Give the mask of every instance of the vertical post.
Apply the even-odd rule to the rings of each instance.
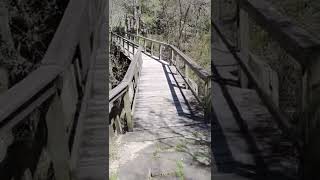
[[[186,63],[184,63],[185,69],[185,78],[188,83],[189,81],[189,67],[190,66],[186,65]],[[187,83],[186,85],[186,89],[188,89],[189,88]]]
[[[122,129],[120,116],[118,114],[114,120],[114,121],[116,128],[116,134],[122,134]]]
[[[131,111],[131,103],[129,94],[129,90],[128,88],[126,94],[125,92],[124,101],[124,107],[126,115],[127,123],[128,127],[128,131],[131,132],[133,131],[133,125]],[[131,87],[131,85],[127,86],[130,87]]]
[[[214,15],[213,13],[213,17],[214,21],[220,28],[219,24],[220,26],[221,16],[221,9],[222,3],[221,1],[223,0],[215,0],[213,4],[213,2],[211,3],[213,7],[212,7]],[[221,40],[217,34],[218,33],[213,33],[214,32],[214,28],[212,28],[212,35],[213,34],[215,34],[211,37],[213,38],[212,40],[219,45],[221,44]]]
[[[249,60],[249,21],[248,14],[246,11],[239,7],[239,3],[237,6],[238,6],[239,26],[238,33],[238,42],[237,42],[240,49],[240,56],[245,61],[243,62],[247,64]],[[244,71],[239,67],[240,81],[241,87],[246,88],[248,87],[249,82],[247,77]]]
[[[48,129],[48,141],[47,143],[48,151],[53,162],[53,166],[55,173],[55,179],[60,180],[66,180],[70,179],[70,171],[69,160],[68,139],[66,131],[65,122],[66,118],[65,117],[64,111],[62,107],[62,103],[60,98],[57,93],[53,99],[48,111],[46,115],[46,121]]]
[[[308,126],[306,126],[306,137],[304,151],[303,153],[304,157],[303,172],[304,176],[303,179],[317,179],[319,176],[319,170],[317,165],[320,163],[320,130],[319,126],[320,122],[320,70],[319,72],[320,66],[320,55],[312,58],[313,60],[312,64],[309,65],[306,74],[304,78],[304,83],[307,87],[304,87],[306,93],[305,96],[304,103],[307,110],[307,115],[307,119],[302,119],[303,121],[307,121]]]
[[[144,46],[145,52],[147,52],[146,45],[146,39],[144,39]]]
[[[210,90],[211,84],[210,78],[207,78],[205,81],[204,103],[204,114],[205,122],[208,123],[211,119],[210,120],[211,116],[211,114],[210,116],[212,109],[211,94]]]
[[[135,54],[135,46],[136,45],[132,44],[133,50],[133,54]]]
[[[159,60],[161,60],[162,52],[161,48],[162,46],[163,45],[159,44]]]
[[[174,50],[171,48],[170,47],[171,51],[171,55],[170,66],[173,65],[174,55]]]
[[[130,55],[130,50],[129,43],[129,39],[127,42],[127,49],[129,53],[129,57]]]
[[[151,42],[151,56],[153,56],[153,52],[154,46],[153,48],[154,44],[152,40]]]

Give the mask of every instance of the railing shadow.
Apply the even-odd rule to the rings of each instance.
[[[183,92],[184,87],[180,85],[177,79],[168,64],[165,63],[160,60],[156,59],[155,57],[150,55],[151,54],[143,53],[148,56],[162,65],[163,71],[164,73],[169,87],[173,102],[174,107],[175,106],[178,116],[182,116],[185,117],[190,118],[196,121],[202,121],[203,117],[200,116],[195,114],[195,112],[199,111],[203,110],[202,109],[195,106],[197,102],[193,102],[189,100],[186,96],[184,90]],[[184,112],[184,110],[181,104],[184,103],[187,107],[187,111],[188,109],[190,113]],[[178,90],[182,96],[183,99],[179,98],[177,93],[176,91]],[[174,82],[176,83],[172,83],[172,79]]]

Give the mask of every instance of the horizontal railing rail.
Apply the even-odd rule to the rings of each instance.
[[[105,11],[106,4],[104,1],[76,0],[70,0],[59,26],[39,67],[22,80],[0,96],[0,138],[4,141],[0,146],[1,150],[0,169],[0,179],[6,179],[11,180],[16,178],[21,179],[36,177],[40,171],[47,171],[54,175],[55,179],[66,180],[71,179],[70,173],[75,169],[72,157],[74,157],[73,152],[77,152],[74,147],[77,140],[75,137],[77,133],[78,122],[81,112],[83,101],[86,95],[85,89],[86,89],[91,60],[95,59],[97,46],[96,39],[98,38]],[[31,174],[34,177],[24,177]],[[49,163],[43,164],[42,160]],[[23,158],[17,160],[20,156]],[[69,164],[71,161],[71,168]]]

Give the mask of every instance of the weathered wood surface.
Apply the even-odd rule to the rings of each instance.
[[[108,145],[108,137],[107,108],[107,98],[106,100],[108,90],[107,85],[107,73],[105,70],[107,66],[106,55],[105,53],[103,57],[97,59],[90,69],[90,76],[89,93],[86,99],[86,109],[80,118],[81,127],[77,128],[79,132],[80,130],[78,152],[77,162],[75,170],[75,175],[76,179],[99,179],[104,180],[108,175],[107,171],[108,153],[107,149]]]
[[[146,55],[144,55],[141,75],[134,113],[134,129],[137,130],[173,126],[180,124],[192,124],[196,122],[203,123],[203,111],[199,104],[196,101],[190,90],[186,90],[182,77],[172,75],[173,66],[169,67],[167,63],[163,61],[158,61],[153,59]]]

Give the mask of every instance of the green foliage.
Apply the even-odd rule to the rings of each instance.
[[[189,56],[201,66],[210,71],[211,59],[210,48],[211,37],[210,26],[211,28],[210,4],[210,0],[139,0],[136,2],[140,5],[141,14],[139,15],[140,25],[139,33],[145,36],[161,41],[167,42],[176,46],[183,52]],[[111,18],[112,24],[116,25],[126,26],[126,19],[124,18],[129,16],[133,17],[132,10],[133,1],[123,0],[118,1],[113,0],[111,4],[113,4],[112,11],[117,14],[111,13]],[[151,46],[151,44],[147,42],[147,47]],[[155,45],[154,49],[158,49],[157,45]]]
[[[118,175],[116,173],[112,173],[110,177],[108,178],[111,180],[118,180]]]
[[[191,1],[185,1],[171,0],[167,1],[161,0],[157,0],[158,4],[154,3],[153,5],[157,4],[158,8],[153,6],[145,7],[142,13],[142,20],[147,20],[147,23],[143,22],[150,28],[146,30],[149,32],[148,37],[162,41],[168,42],[176,46],[203,67],[210,69],[211,59],[210,49],[211,35],[210,28],[211,24],[210,17],[210,2],[205,0]],[[151,10],[147,8],[154,8]]]
[[[109,81],[111,84],[111,88],[113,88],[119,84],[124,77],[128,68],[129,68],[130,63],[130,59],[129,61],[124,55],[123,56],[117,47],[113,45],[111,45],[109,57],[110,58],[109,63]]]
[[[22,79],[34,69],[34,65],[18,55],[17,54],[13,49],[10,49],[8,45],[4,42],[0,42],[0,66],[1,66],[8,70],[9,74],[10,82],[10,86],[14,85],[16,83]]]
[[[40,0],[25,0],[23,1],[8,1],[9,21],[14,42],[15,47],[22,57],[33,63],[38,63],[42,59],[57,28],[63,15],[65,9],[69,1],[59,0],[50,0],[46,1]]]
[[[15,43],[13,48],[0,39],[0,65],[4,66],[9,72],[10,80],[10,84],[13,85],[21,80],[34,69],[35,69],[42,59],[59,24],[65,9],[69,1],[59,0],[50,0],[46,1],[38,0],[34,0],[14,1],[4,0],[3,3],[9,14],[9,24],[12,37],[7,37]]]
[[[184,169],[183,162],[180,160],[179,159],[176,163],[177,167],[176,168],[176,174],[179,178],[180,180],[184,180]]]
[[[211,66],[211,51],[210,47],[211,41],[211,37],[210,33],[203,33],[205,34],[201,34],[200,36],[193,39],[192,40],[190,44],[189,42],[189,47],[186,49],[189,49],[185,52],[196,61],[200,66],[204,67],[209,70]]]

